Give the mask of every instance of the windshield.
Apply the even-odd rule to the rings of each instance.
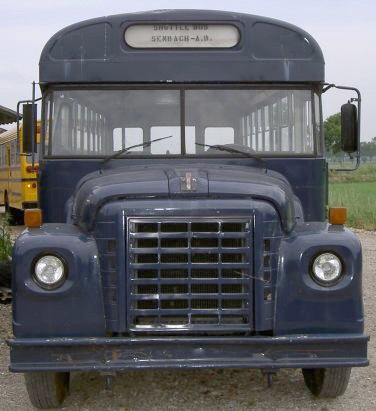
[[[319,131],[315,124],[320,122],[318,98],[310,89],[238,89],[234,88],[196,89],[71,89],[57,90],[50,93],[45,100],[45,155],[53,156],[106,157],[122,150],[119,156],[170,156],[174,155],[235,156],[240,154],[235,151],[257,153],[261,156],[283,155],[287,156],[312,155],[318,152]],[[230,148],[230,150],[216,149],[216,145]]]

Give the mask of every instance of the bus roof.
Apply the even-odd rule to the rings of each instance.
[[[132,83],[197,82],[320,82],[324,81],[324,60],[320,47],[312,36],[296,26],[277,20],[258,16],[231,12],[196,10],[161,10],[117,15],[88,20],[66,27],[54,35],[46,44],[40,57],[40,80],[42,86],[51,83]],[[127,44],[125,34],[129,26],[140,25],[140,34],[146,25],[162,32],[153,34],[162,35],[184,36],[194,25],[214,26],[212,25],[234,26],[238,29],[239,39],[233,47],[167,48],[151,45],[145,48]],[[168,26],[173,27],[173,31],[168,32]]]
[[[12,127],[12,128],[8,130],[1,134],[0,135],[0,144],[15,140],[17,137],[17,129],[16,127]]]
[[[17,139],[17,128],[15,125],[8,130],[0,134],[0,144],[2,144]],[[40,134],[40,120],[38,120],[37,123],[37,135]],[[21,135],[22,137],[22,131],[23,127],[22,122],[19,127],[20,129]]]
[[[17,121],[17,118],[21,118],[20,114],[19,117],[16,112],[6,107],[0,105],[0,125],[12,123]]]

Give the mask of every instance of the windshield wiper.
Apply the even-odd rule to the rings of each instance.
[[[258,154],[245,151],[236,148],[229,145],[212,145],[200,143],[195,143],[196,145],[215,149],[219,151],[222,151],[231,153],[240,154],[246,157],[258,160],[267,169],[267,165],[265,160],[260,156]]]
[[[102,164],[106,163],[112,159],[116,158],[131,151],[132,149],[140,147],[147,147],[151,145],[152,143],[174,137],[172,135],[168,136],[154,139],[146,142],[123,148],[108,156],[103,159]]]

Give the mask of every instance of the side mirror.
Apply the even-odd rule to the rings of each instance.
[[[33,114],[33,104],[23,104],[23,113],[22,136],[22,151],[25,153],[32,153],[33,149],[33,137],[34,139],[34,152],[38,151],[37,150],[37,143],[36,139],[37,129],[37,106],[38,105],[34,104],[34,133],[32,128],[33,126],[32,116]]]
[[[353,104],[347,103],[341,106],[341,130],[342,150],[347,153],[352,153],[358,150],[358,124],[357,107]]]

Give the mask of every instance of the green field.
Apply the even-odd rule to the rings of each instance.
[[[329,206],[343,206],[348,208],[348,218],[347,225],[352,227],[361,228],[372,230],[376,230],[376,165],[364,165],[354,172],[330,172],[329,179]]]

